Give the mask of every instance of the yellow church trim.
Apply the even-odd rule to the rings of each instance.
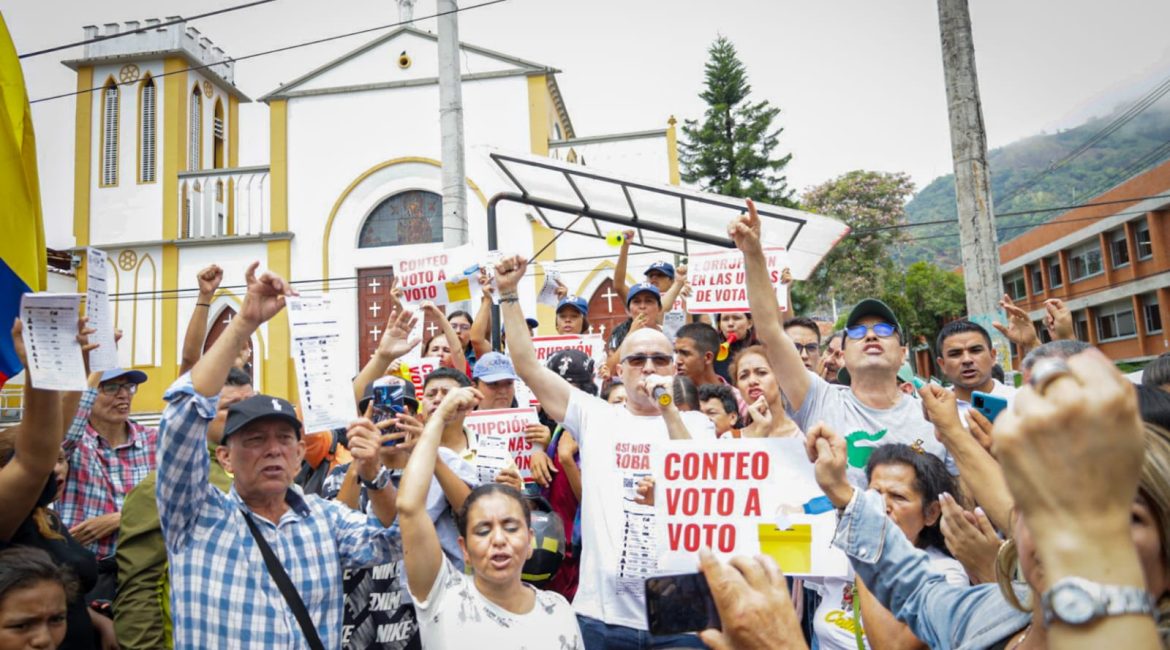
[[[270,113],[270,227],[273,232],[282,232],[288,230],[288,147],[287,100],[273,100],[269,105]]]
[[[88,66],[77,69],[77,88],[79,92],[76,98],[75,115],[74,205],[74,217],[73,232],[77,246],[81,247],[89,245],[90,224],[89,219],[92,161],[92,119],[94,96],[89,90],[93,87],[93,67]]]
[[[668,170],[668,182],[673,185],[680,186],[681,178],[679,168],[679,164],[676,127],[677,121],[673,115],[668,120],[668,128],[666,131],[666,139]]]
[[[547,156],[549,152],[548,142],[549,126],[550,100],[546,74],[527,76],[530,125],[530,149],[533,154]]]
[[[323,291],[328,291],[330,283],[330,268],[329,254],[332,226],[340,208],[348,197],[362,182],[375,173],[383,169],[396,165],[414,163],[431,165],[437,167],[441,167],[441,162],[432,158],[411,156],[391,159],[374,165],[362,173],[353,181],[346,188],[335,202],[327,219],[323,235],[322,261],[323,259],[322,273]],[[471,178],[466,178],[466,182],[486,209],[487,205],[487,198],[477,184]],[[271,169],[276,169],[275,163]]]
[[[238,166],[238,157],[239,135],[237,127],[239,102],[238,98],[233,95],[229,95],[228,102],[228,114],[227,167],[234,168]],[[236,220],[234,194],[235,186],[229,183],[226,196],[227,206],[227,234],[236,234],[235,218]]]
[[[291,340],[287,315],[279,315],[268,322],[270,352],[264,359],[264,375],[265,389],[267,393],[283,397],[291,402],[297,402],[298,395],[291,356]],[[268,268],[285,278],[289,278],[290,258],[290,240],[275,240],[267,242],[267,254]]]

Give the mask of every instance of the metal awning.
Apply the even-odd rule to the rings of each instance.
[[[633,246],[685,256],[695,253],[734,247],[726,232],[727,224],[745,209],[743,199],[687,189],[671,185],[637,181],[576,164],[532,155],[492,152],[489,156],[516,191],[494,195],[488,205],[488,245],[491,250],[498,249],[496,207],[499,202],[509,201],[531,206],[546,226],[558,233],[605,239],[608,232],[618,229],[634,229]],[[848,226],[835,219],[789,208],[756,203],[762,222],[762,238],[766,246],[783,246],[788,250],[790,270],[796,279],[807,279],[820,261],[849,230]]]

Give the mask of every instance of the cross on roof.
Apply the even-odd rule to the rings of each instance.
[[[230,325],[233,316],[231,312],[227,312],[222,322],[225,326]]]
[[[369,305],[368,308],[374,318],[378,318],[378,314],[381,308],[379,304],[375,302]]]
[[[379,338],[382,331],[376,324],[369,330],[369,334],[370,334],[373,340],[377,341]]]
[[[427,326],[426,329],[428,333],[429,337],[433,337],[435,334],[435,332],[439,329],[432,320]]]
[[[620,295],[613,291],[612,287],[607,287],[607,291],[601,295],[606,298],[607,302],[607,310],[610,314],[614,312],[612,305],[612,299],[616,297],[620,297]]]
[[[368,284],[368,287],[374,292],[378,292],[379,287],[383,285],[379,282],[377,277],[373,277]]]

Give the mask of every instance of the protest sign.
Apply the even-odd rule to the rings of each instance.
[[[693,254],[688,265],[688,276],[693,292],[688,301],[688,312],[693,313],[725,313],[750,311],[746,290],[746,277],[743,265],[743,255],[738,251],[725,252],[706,252]],[[765,249],[767,268],[782,311],[787,311],[788,288],[781,284],[781,275],[787,264],[786,250],[782,247],[770,247]]]
[[[99,372],[118,367],[118,362],[113,319],[111,314],[107,284],[106,253],[95,248],[88,248],[87,253],[87,285],[86,308],[87,326],[95,330],[88,340],[94,343],[99,343],[99,347],[91,351],[89,357],[91,372]]]
[[[663,315],[663,332],[672,342],[676,339],[677,333],[685,324],[686,316],[685,312],[681,310],[671,310]]]
[[[532,481],[531,467],[532,445],[524,438],[528,424],[540,424],[536,410],[531,408],[475,410],[466,416],[464,426],[476,436],[476,464],[481,482],[492,482],[501,470],[514,462],[525,482]]]
[[[409,381],[414,385],[416,393],[420,400],[423,394],[423,382],[426,376],[428,375],[440,366],[441,358],[437,357],[423,357],[411,362],[403,361],[400,367],[401,376],[405,379]]]
[[[517,378],[514,382],[514,396],[517,404],[521,407],[530,406],[535,408],[539,406],[539,402],[535,395],[527,385],[521,379]]]
[[[848,562],[843,554],[830,546],[836,523],[835,513],[817,484],[801,438],[782,439],[743,439],[732,442],[671,441],[653,445],[650,462],[656,479],[655,506],[658,531],[658,563],[660,571],[693,570],[699,548],[708,547],[721,559],[764,552],[774,557],[786,574],[796,576],[844,576]]]
[[[80,343],[77,339],[81,294],[24,293],[22,297],[20,318],[23,324],[22,336],[33,388],[50,390],[84,391],[88,385]]]
[[[605,342],[603,337],[599,335],[559,335],[534,337],[532,341],[538,362],[543,366],[557,352],[569,349],[576,349],[585,352],[594,362],[597,367],[604,363],[606,358]]]
[[[472,293],[471,284],[467,273],[476,271],[479,266],[473,266],[466,270],[455,270],[470,253],[468,246],[459,248],[439,251],[429,255],[399,259],[392,263],[397,281],[397,286],[401,288],[403,301],[409,303],[429,301],[441,306],[451,303],[469,300]]]
[[[295,370],[297,375],[304,429],[309,432],[322,431],[346,427],[357,415],[351,387],[341,369],[346,354],[342,345],[340,327],[330,296],[325,295],[313,297],[286,297],[287,309]]]

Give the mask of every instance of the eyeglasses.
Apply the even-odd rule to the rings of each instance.
[[[621,359],[621,362],[635,368],[640,368],[644,367],[647,361],[651,361],[656,368],[664,368],[670,366],[674,361],[673,356],[661,354],[631,354]]]
[[[803,352],[812,355],[816,353],[819,349],[819,345],[815,343],[810,343],[802,345],[798,343],[794,343],[798,353]]]
[[[136,393],[138,385],[132,382],[123,382],[119,383],[105,383],[100,386],[100,389],[103,394],[110,396],[117,395],[124,387],[130,396]]]
[[[450,323],[452,329],[458,332],[467,331],[471,330],[471,325],[464,323]]]
[[[859,340],[865,337],[871,328],[875,335],[883,338],[893,336],[897,330],[895,326],[884,322],[878,322],[871,325],[858,325],[846,328],[846,334],[850,339]]]

